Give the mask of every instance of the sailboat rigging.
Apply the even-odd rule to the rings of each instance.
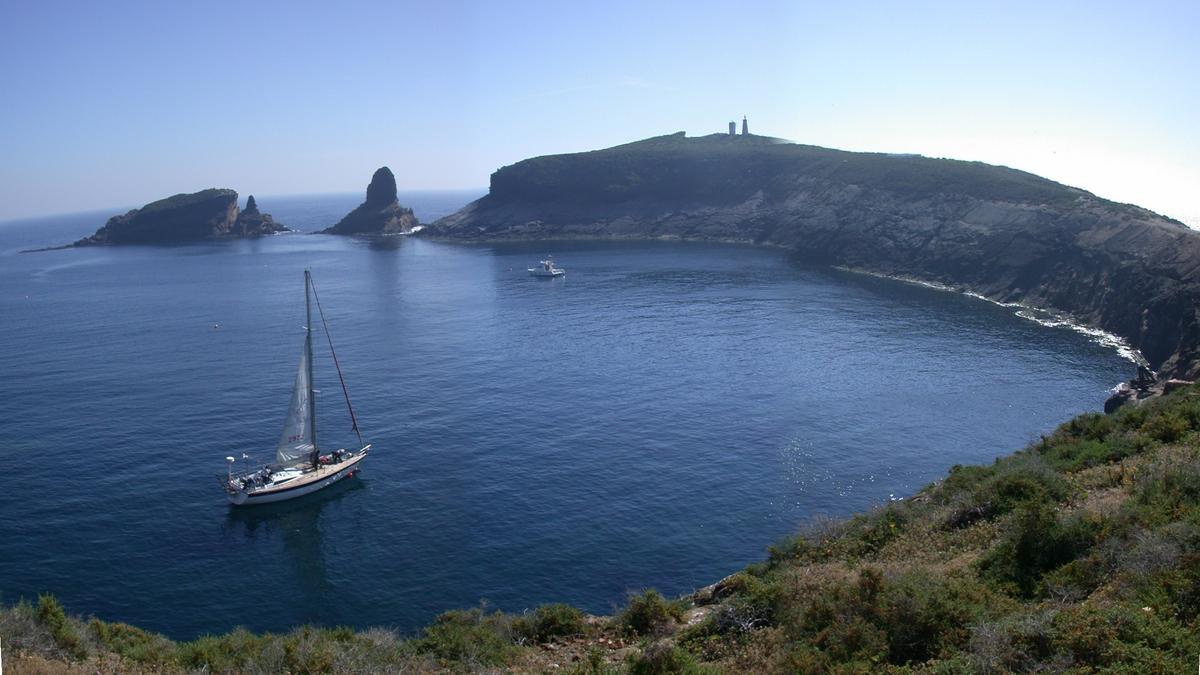
[[[276,462],[258,469],[246,468],[235,472],[236,458],[226,457],[230,469],[221,480],[230,502],[235,505],[248,505],[280,501],[306,495],[332,484],[357,472],[372,446],[364,443],[314,282],[309,271],[305,269],[305,300],[306,318],[304,346],[291,394],[288,411],[276,450]],[[316,393],[314,389],[312,344],[313,340],[312,305],[315,301],[358,444],[359,450],[339,449],[322,456],[317,440]]]

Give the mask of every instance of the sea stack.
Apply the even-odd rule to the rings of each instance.
[[[285,226],[273,220],[271,214],[260,213],[254,197],[250,195],[247,201],[246,208],[240,212],[233,226],[233,234],[244,237],[252,237],[276,233],[289,230]]]
[[[267,215],[259,214],[251,199],[246,220],[240,216],[238,206],[238,193],[230,189],[211,188],[194,193],[182,193],[147,204],[142,207],[111,218],[93,235],[77,241],[73,246],[136,244],[177,244],[217,238],[255,236],[286,230]]]
[[[354,235],[377,235],[398,234],[410,231],[419,223],[411,209],[402,206],[398,203],[396,182],[393,173],[386,165],[375,172],[367,188],[365,202],[349,213],[335,225],[322,231],[325,234]]]

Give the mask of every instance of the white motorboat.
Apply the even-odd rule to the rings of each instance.
[[[230,502],[235,505],[250,505],[281,501],[309,494],[356,473],[372,446],[363,443],[344,379],[342,375],[310,272],[305,271],[306,337],[283,431],[276,449],[275,462],[265,466],[252,465],[249,455],[243,454],[241,468],[234,456],[227,457],[228,473],[220,479]],[[315,393],[313,385],[312,328],[311,301],[315,300],[349,413],[352,428],[358,439],[358,450],[339,449],[323,455],[317,444]]]
[[[528,272],[534,277],[547,278],[552,278],[565,275],[566,270],[556,265],[550,255],[547,259],[540,261],[537,267],[528,268]]]

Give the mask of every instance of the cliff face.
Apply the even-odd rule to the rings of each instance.
[[[165,244],[182,243],[229,236],[254,236],[285,230],[283,226],[258,213],[256,205],[247,219],[239,217],[238,194],[234,190],[212,188],[195,193],[175,195],[113,217],[93,235],[75,242],[75,246],[118,244]]]
[[[1200,233],[1139,207],[1114,203],[1027,173],[986,164],[900,155],[853,153],[787,143],[765,137],[717,135],[692,139],[676,134],[593,152],[533,158],[494,172],[489,195],[430,225],[422,234],[449,239],[674,238],[741,242],[788,247],[805,260],[936,282],[1005,302],[1021,302],[1058,311],[1128,339],[1164,377],[1200,378]]]
[[[381,167],[374,174],[367,188],[365,201],[333,226],[322,231],[325,234],[354,235],[375,235],[398,234],[410,231],[419,223],[411,209],[403,207],[398,203],[397,188],[394,176],[388,167]]]

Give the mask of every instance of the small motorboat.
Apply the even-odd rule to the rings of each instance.
[[[552,278],[566,275],[566,270],[555,265],[551,255],[547,259],[540,261],[537,267],[528,268],[528,271],[531,276],[543,278]]]

